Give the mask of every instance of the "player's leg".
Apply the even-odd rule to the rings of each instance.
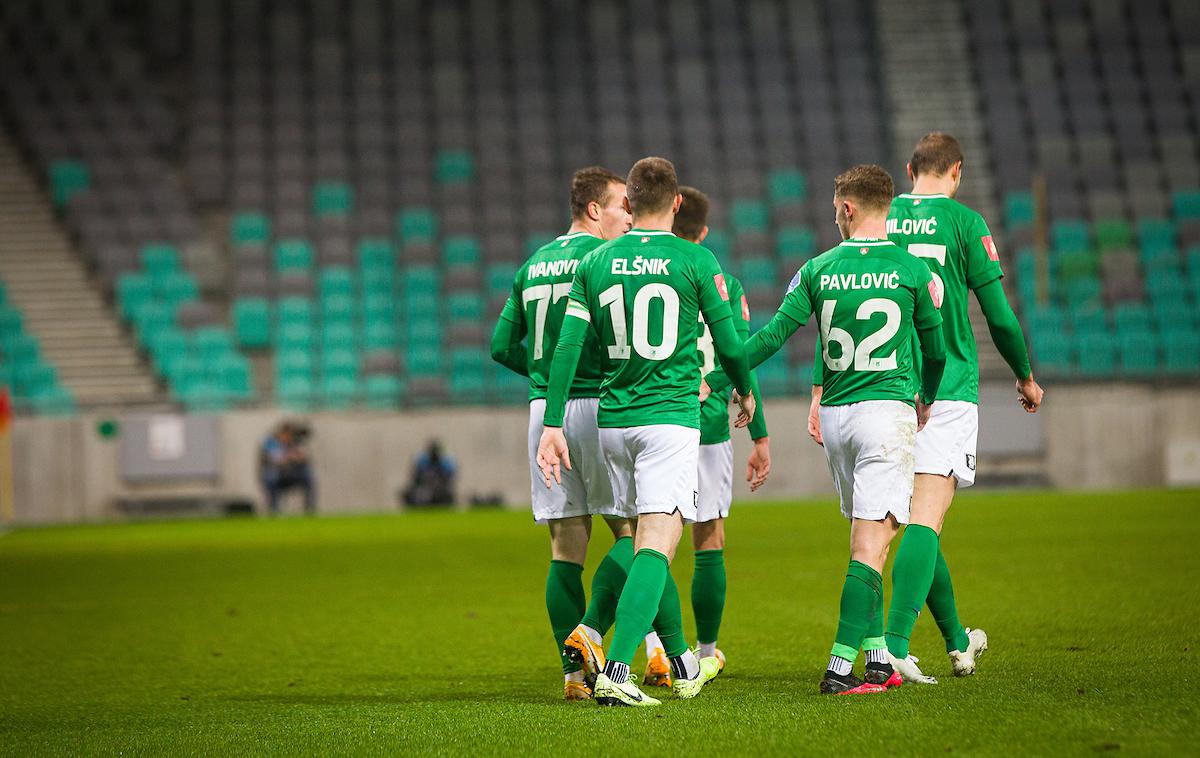
[[[733,488],[733,448],[731,440],[715,445],[702,445],[700,451],[699,482],[697,500],[697,522],[693,526],[693,541],[695,556],[691,595],[696,624],[700,655],[704,657],[716,656],[724,664],[724,658],[717,649],[717,641],[724,610],[727,584],[724,556],[725,538],[724,524],[731,505]]]
[[[965,629],[959,620],[950,572],[943,554],[939,549],[929,596],[926,602],[945,641],[955,676],[968,676],[974,674],[976,667],[976,659],[988,650],[988,637],[982,629]]]
[[[546,583],[546,606],[557,648],[560,652],[565,680],[567,699],[586,699],[571,696],[584,694],[580,687],[584,682],[584,674],[580,665],[561,652],[565,641],[583,615],[586,604],[582,575],[590,533],[591,520],[589,515],[550,520],[549,527],[551,542],[551,561]]]

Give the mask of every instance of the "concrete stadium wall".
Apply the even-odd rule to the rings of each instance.
[[[1145,486],[1200,484],[1200,387],[1165,389],[1134,385],[1068,386],[1050,388],[1043,412],[1031,417],[1016,407],[1015,391],[1008,385],[985,386],[981,394],[980,484],[987,484],[989,467],[1016,459],[1039,472],[1054,488],[1093,489]],[[498,494],[514,508],[528,504],[530,483],[526,447],[527,411],[516,408],[436,409],[388,414],[348,412],[311,414],[313,452],[320,512],[335,513],[397,509],[397,493],[408,481],[413,459],[431,439],[438,438],[460,466],[459,495],[462,500],[476,494]],[[113,503],[119,498],[142,495],[217,493],[262,501],[256,473],[258,443],[285,414],[277,410],[231,412],[220,417],[221,473],[216,480],[134,484],[120,480],[119,440],[97,434],[98,416],[86,415],[71,419],[20,418],[13,425],[15,516],[19,523],[95,521],[120,517]],[[771,479],[758,496],[767,499],[833,494],[823,454],[806,435],[807,403],[802,399],[767,401],[774,462]],[[743,433],[735,435],[737,498],[750,497],[740,481],[750,446]]]

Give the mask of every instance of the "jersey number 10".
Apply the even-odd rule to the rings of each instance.
[[[663,361],[675,353],[678,340],[679,299],[675,290],[668,285],[660,283],[650,283],[641,287],[634,296],[632,316],[632,349],[642,358],[654,361]],[[609,308],[615,344],[608,346],[608,354],[611,359],[627,360],[632,356],[626,315],[623,284],[615,284],[599,294],[599,306]],[[662,300],[661,338],[658,344],[651,344],[649,340],[650,318],[650,303],[656,299]]]

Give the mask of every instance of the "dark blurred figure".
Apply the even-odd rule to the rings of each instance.
[[[417,458],[414,467],[411,482],[403,494],[404,503],[411,506],[452,505],[455,501],[454,489],[457,470],[453,459],[443,454],[440,444],[437,440],[430,442],[428,449]]]
[[[315,489],[307,445],[308,429],[293,422],[283,422],[263,443],[260,450],[260,478],[267,496],[269,512],[277,515],[280,495],[289,490],[297,488],[303,489],[305,513],[315,514]]]

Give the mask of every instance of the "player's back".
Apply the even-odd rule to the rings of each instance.
[[[808,301],[819,325],[822,346],[823,376],[822,405],[840,405],[871,400],[897,400],[913,404],[912,374],[915,330],[915,321],[930,320],[929,308],[919,308],[923,290],[935,302],[928,270],[899,247],[886,240],[849,240],[808,262],[793,281],[793,289],[805,289],[796,299],[790,294],[784,304]]]
[[[519,271],[515,279],[512,296],[521,309],[528,333],[528,368],[530,380],[530,399],[545,398],[547,390],[551,363],[561,330],[574,276],[579,264],[586,255],[603,243],[601,239],[585,232],[561,236],[535,251]],[[602,370],[595,356],[595,345],[589,341],[584,348],[570,393],[570,397],[595,397],[599,395]]]
[[[944,375],[937,399],[978,402],[978,368],[977,349],[969,317],[969,291],[1003,276],[995,246],[985,221],[978,213],[946,195],[901,194],[893,200],[887,223],[889,239],[926,263],[932,274],[935,285],[942,294],[943,333],[946,345],[947,361]]]
[[[697,348],[700,325],[702,287],[707,284],[724,298],[718,302],[727,309],[728,293],[718,264],[710,251],[667,232],[634,230],[595,249],[582,264],[572,299],[586,299],[586,308],[600,341],[599,350],[607,360],[601,395],[598,423],[602,427],[628,427],[669,423],[699,428],[700,357]]]

